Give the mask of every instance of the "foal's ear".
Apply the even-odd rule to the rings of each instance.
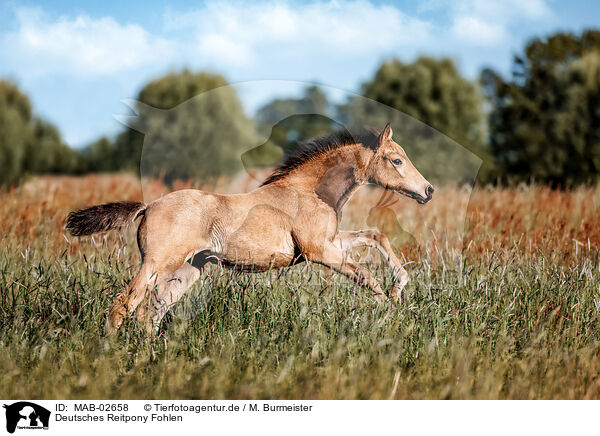
[[[391,140],[393,135],[393,133],[389,122],[385,127],[381,133],[379,137],[380,142],[384,141],[385,140]]]

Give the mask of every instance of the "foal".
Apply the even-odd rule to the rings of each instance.
[[[216,259],[224,265],[250,271],[259,271],[290,266],[306,260],[324,265],[344,274],[370,290],[377,301],[398,300],[402,290],[408,281],[408,274],[394,253],[387,237],[376,230],[338,231],[342,208],[353,192],[361,185],[372,183],[403,194],[422,204],[430,200],[434,190],[409,160],[405,152],[392,138],[392,130],[389,123],[382,132],[370,131],[354,137],[347,132],[314,139],[305,145],[298,153],[287,158],[258,189],[245,194],[223,195],[188,189],[173,192],[147,205],[134,202],[109,203],[70,213],[65,227],[72,235],[80,236],[122,227],[141,217],[137,237],[142,259],[141,269],[124,291],[116,297],[107,321],[107,332],[112,333],[120,326],[126,316],[137,309],[138,320],[147,329],[157,328],[162,318],[169,309],[200,276],[200,268],[211,259]],[[359,246],[376,247],[393,272],[394,286],[386,293],[368,270],[346,255],[346,251]]]

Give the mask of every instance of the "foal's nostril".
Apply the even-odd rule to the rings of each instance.
[[[428,197],[432,197],[433,193],[434,193],[434,189],[432,185],[429,185],[426,189],[427,198]]]

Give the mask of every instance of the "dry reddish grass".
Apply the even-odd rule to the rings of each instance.
[[[570,191],[558,191],[542,186],[505,189],[481,189],[474,192],[469,205],[466,244],[468,254],[476,255],[485,252],[495,252],[499,255],[508,255],[515,252],[527,256],[542,255],[550,259],[569,263],[583,256],[597,258],[600,245],[600,187],[583,187]]]
[[[34,178],[21,186],[0,194],[0,218],[4,226],[3,238],[25,245],[33,244],[42,241],[47,247],[47,254],[57,254],[64,250],[66,242],[64,236],[64,220],[68,213],[74,209],[104,202],[122,200],[141,200],[141,191],[139,181],[131,175],[91,175],[82,177],[50,176]]]
[[[348,204],[341,227],[348,229],[378,228],[389,236],[407,260],[417,260],[425,254],[431,256],[449,249],[460,250],[468,257],[494,252],[496,256],[524,255],[531,256],[538,254],[568,263],[582,256],[597,255],[600,244],[600,187],[582,187],[572,191],[559,191],[541,186],[523,186],[515,188],[478,188],[472,192],[467,188],[445,187],[438,189],[433,201],[423,207],[406,198],[388,194],[378,188],[362,187]],[[65,217],[71,210],[105,202],[125,200],[148,201],[169,192],[169,188],[156,180],[143,184],[132,174],[109,174],[78,177],[48,176],[34,178],[23,185],[0,194],[0,219],[4,227],[3,237],[25,245],[41,239],[56,254],[63,252],[66,246],[63,227]],[[216,190],[220,192],[234,192],[247,191],[258,185],[259,177],[238,177],[232,184],[221,182]],[[172,189],[198,187],[189,182],[179,182]]]

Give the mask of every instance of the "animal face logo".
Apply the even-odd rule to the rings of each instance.
[[[43,407],[31,402],[21,401],[23,402],[17,402],[10,405],[4,405],[6,417],[6,428],[9,433],[14,433],[17,428],[22,429],[48,429],[50,416],[51,412]]]

